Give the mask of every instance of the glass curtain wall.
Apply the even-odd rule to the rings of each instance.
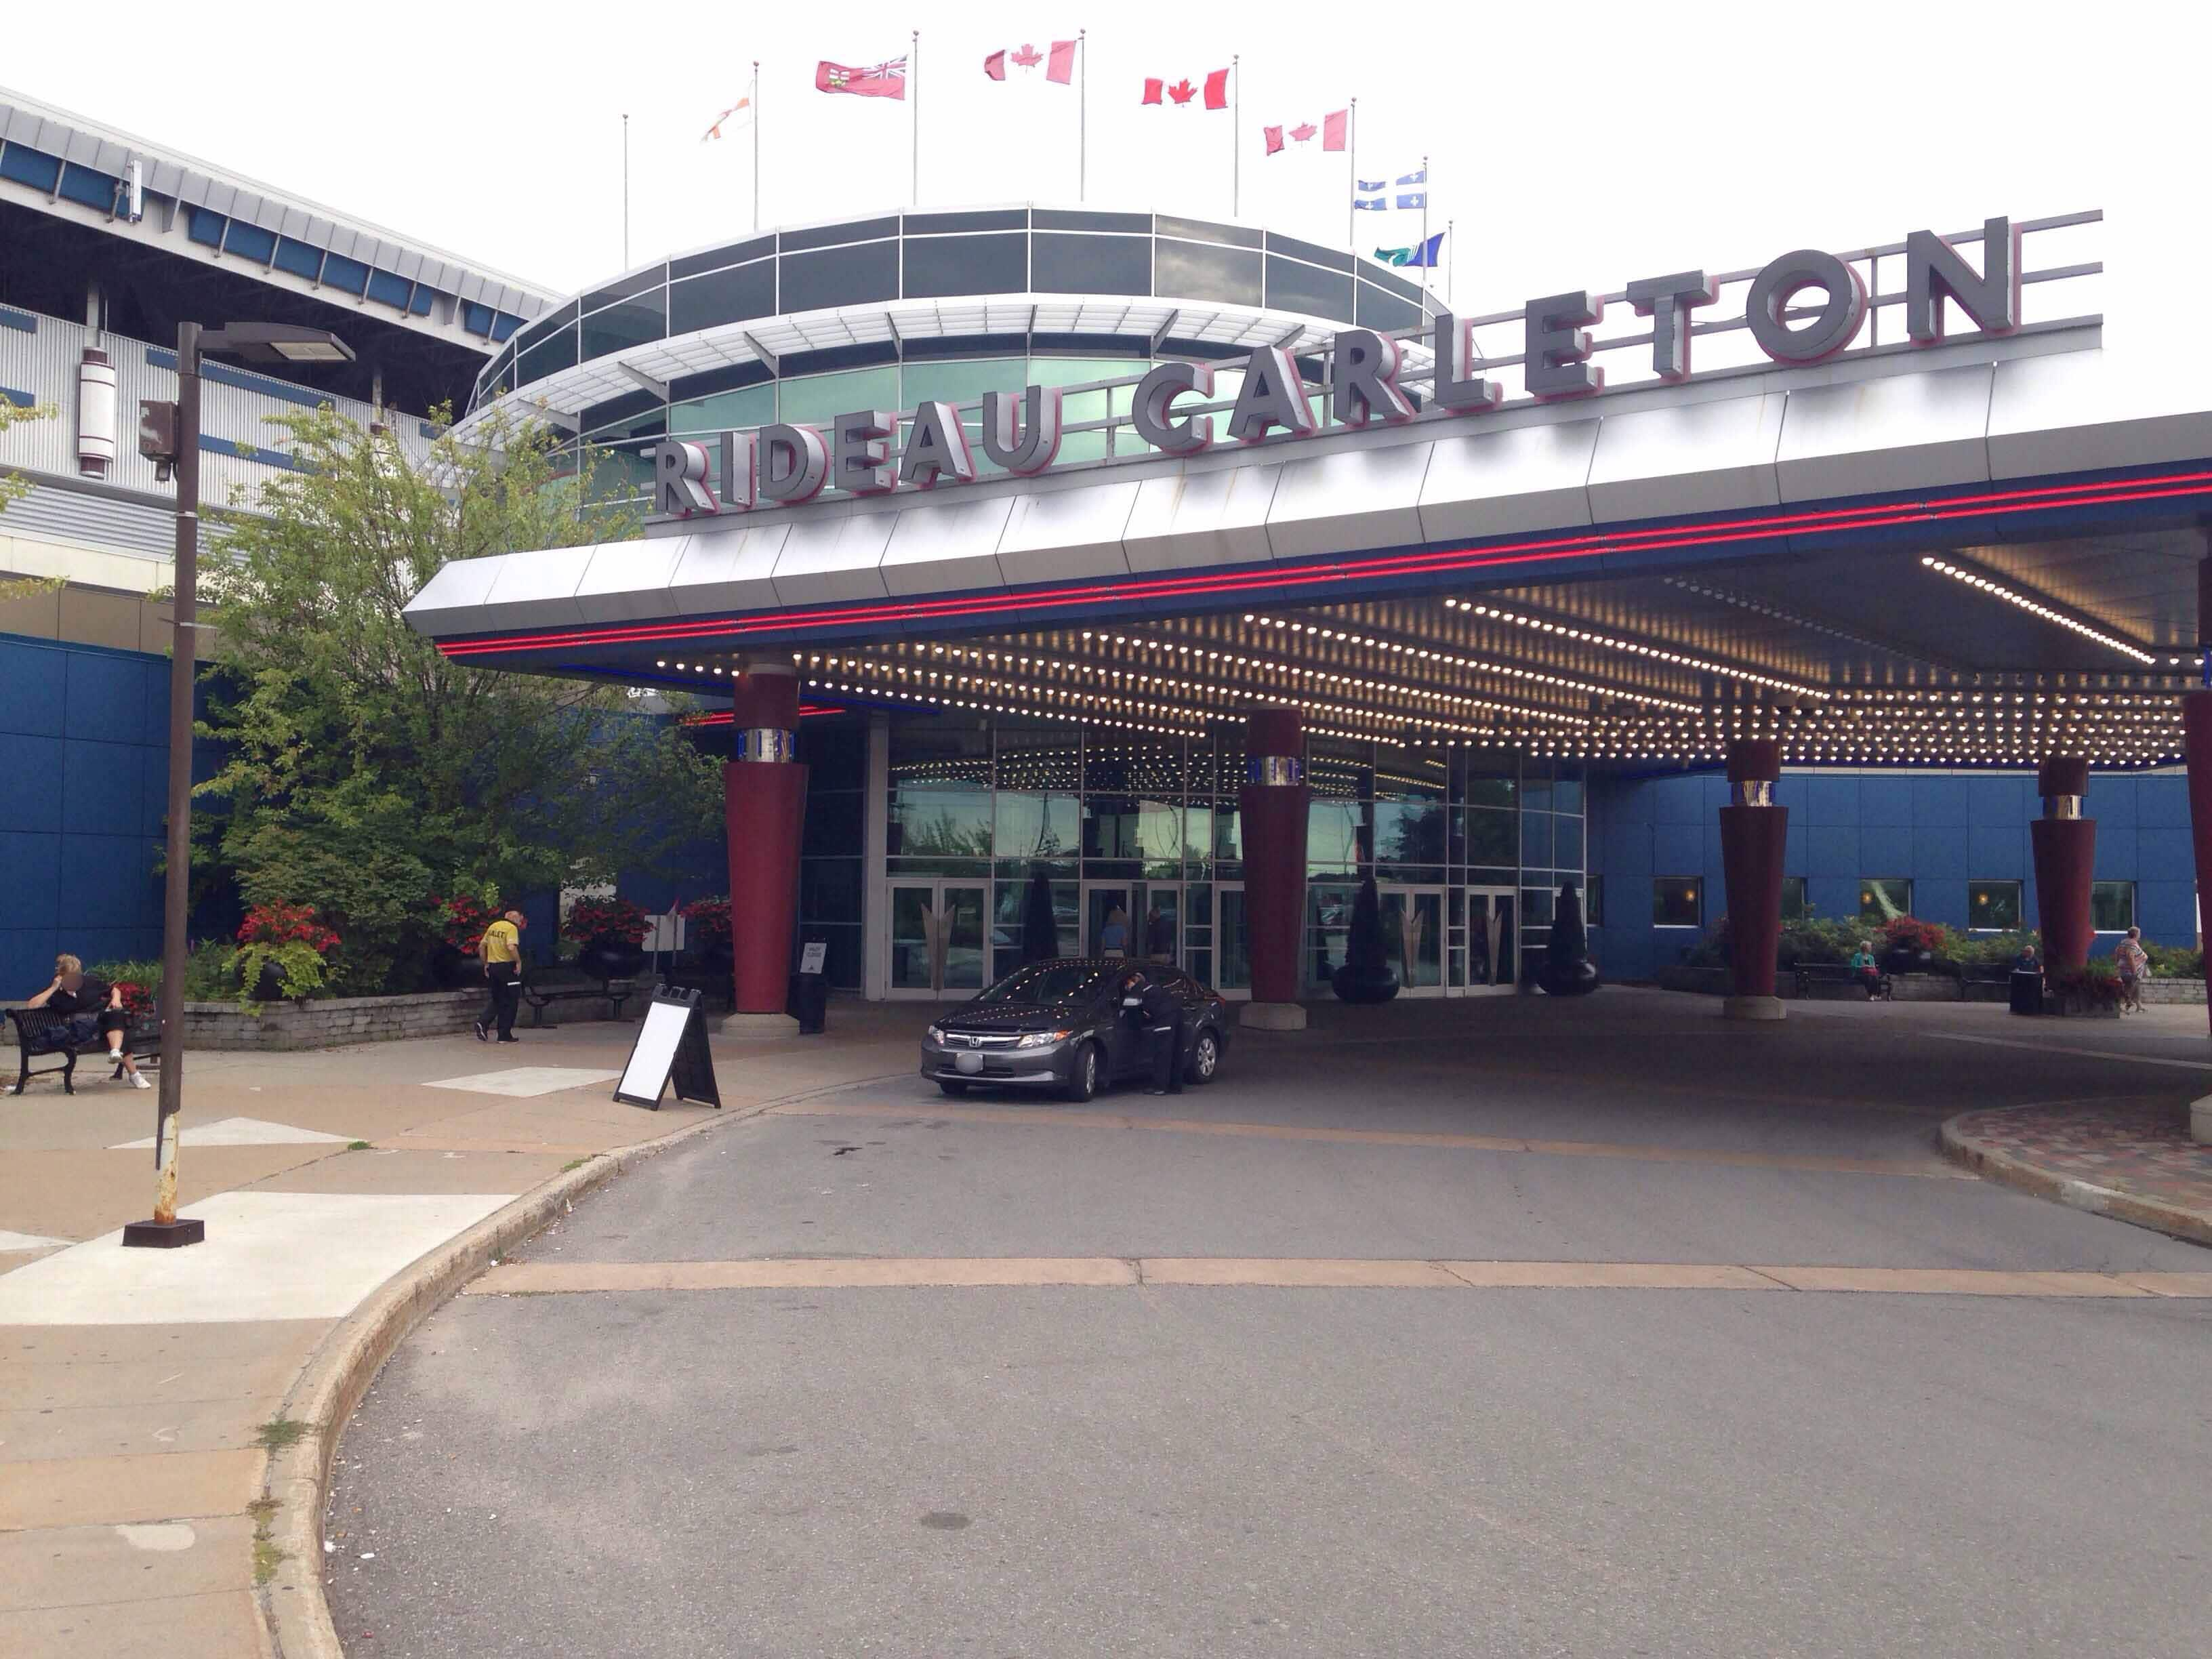
[[[1249,983],[1249,957],[1239,924],[1243,869],[1237,796],[1245,777],[1241,725],[1188,739],[1087,729],[1064,723],[940,717],[896,720],[890,724],[885,879],[953,878],[987,884],[990,927],[985,948],[994,976],[1018,964],[1030,933],[1062,955],[1108,950],[1175,960],[1200,980],[1234,990]],[[1581,769],[1499,751],[1310,738],[1307,989],[1319,995],[1343,957],[1352,901],[1361,879],[1372,875],[1382,896],[1389,947],[1410,986],[1442,992],[1514,982],[1544,946],[1559,884],[1583,888],[1587,858]]]

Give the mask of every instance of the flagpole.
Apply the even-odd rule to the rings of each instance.
[[[919,170],[919,96],[918,93],[919,33],[917,28],[912,33],[907,79],[911,115],[910,145],[912,161],[911,204],[918,206]]]
[[[1356,227],[1357,137],[1357,96],[1350,99],[1347,127],[1347,246],[1356,252],[1357,242]]]
[[[1455,266],[1447,268],[1447,310],[1452,307],[1453,281],[1455,270]],[[1455,233],[1455,220],[1448,219],[1447,232],[1447,240],[1453,240],[1456,249]]]
[[[1237,217],[1241,210],[1241,59],[1240,54],[1232,54],[1231,80],[1232,97],[1232,219]]]
[[[629,258],[629,115],[624,112],[622,116],[623,216],[623,266],[627,270]]]
[[[1428,179],[1429,156],[1424,154],[1422,164],[1422,235],[1423,254],[1425,260],[1430,258],[1426,246],[1428,235],[1428,203],[1431,185]],[[1425,294],[1429,292],[1431,279],[1429,274],[1433,269],[1433,260],[1425,269],[1423,285]]]
[[[761,115],[758,89],[759,60],[753,60],[752,68],[751,107],[753,115],[752,128],[753,133],[753,229],[757,232],[760,223],[760,155]]]
[[[1087,173],[1087,28],[1079,28],[1078,46],[1079,70],[1079,203],[1086,200]]]

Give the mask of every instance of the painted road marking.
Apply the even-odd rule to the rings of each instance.
[[[919,1122],[1006,1123],[1024,1127],[1152,1131],[1214,1136],[1341,1144],[1479,1151],[1507,1153],[1898,1176],[1936,1180],[1977,1180],[1975,1174],[1933,1159],[1879,1159],[1814,1154],[1778,1154],[1447,1133],[1355,1129],[1252,1122],[1158,1118],[1111,1113],[1042,1110],[1014,1107],[891,1105],[828,1100],[775,1106],[770,1115],[858,1117]]]
[[[514,1194],[376,1194],[232,1191],[185,1207],[179,1214],[206,1220],[206,1242],[179,1250],[121,1249],[120,1230],[32,1261],[0,1277],[0,1325],[95,1326],[342,1318],[407,1264],[512,1201]]]
[[[2194,1061],[2122,1052],[2091,1049],[1969,1034],[1925,1030],[1917,1034],[1936,1039],[2030,1050],[2040,1053],[2100,1059],[2178,1069],[2212,1071],[2212,1062]]]
[[[427,1086],[514,1097],[533,1097],[615,1079],[621,1075],[617,1071],[550,1066],[520,1066],[428,1083]]]
[[[65,1246],[71,1242],[66,1239],[0,1230],[0,1254],[12,1254],[45,1250]]]
[[[243,1116],[185,1126],[179,1137],[179,1146],[230,1146],[329,1143],[346,1144],[356,1137],[325,1133]],[[110,1150],[152,1150],[155,1142],[149,1137],[113,1146]]]
[[[687,1290],[804,1290],[1061,1286],[1091,1288],[1176,1287],[1718,1290],[1788,1292],[1892,1293],[2038,1298],[2212,1298],[2212,1273],[1984,1270],[1680,1263],[1308,1258],[951,1258],[900,1257],[642,1262],[527,1261],[502,1263],[465,1287],[463,1295],[530,1295]]]

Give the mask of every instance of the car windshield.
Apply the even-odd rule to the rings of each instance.
[[[1102,965],[1079,963],[1026,965],[988,988],[976,1000],[984,1003],[1031,1002],[1051,1005],[1089,999],[1097,994],[1109,971]]]

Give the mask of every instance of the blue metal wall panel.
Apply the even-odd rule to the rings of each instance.
[[[1960,777],[1924,776],[1910,779],[1911,796],[1911,823],[1919,826],[1954,826],[1962,828],[1969,822],[1967,780]]]
[[[1858,820],[1863,828],[1909,826],[1912,822],[1912,781],[1907,776],[1879,777],[1862,776],[1858,781],[1859,797]]]
[[[97,655],[73,651],[67,653],[67,699],[64,733],[71,740],[135,744],[143,741],[145,716],[144,665],[152,659],[131,659],[118,653]]]
[[[58,833],[61,827],[61,795],[53,781],[59,776],[64,743],[58,736],[0,732],[0,775],[15,781],[13,787],[0,791],[0,830]],[[5,893],[7,884],[0,882],[0,893]]]
[[[1899,826],[1890,819],[1862,826],[1858,832],[1857,875],[1863,877],[1911,877],[1913,872],[1912,836],[1909,828]],[[1887,805],[1899,805],[1893,799],[1884,803]]]
[[[65,746],[60,780],[63,832],[67,836],[118,832],[141,833],[143,757],[139,744],[73,741]]]
[[[1916,827],[1911,833],[1908,867],[1917,879],[1956,885],[1960,889],[1955,909],[1964,917],[1964,884],[1972,878],[1968,867],[1969,832],[1962,827]]]

